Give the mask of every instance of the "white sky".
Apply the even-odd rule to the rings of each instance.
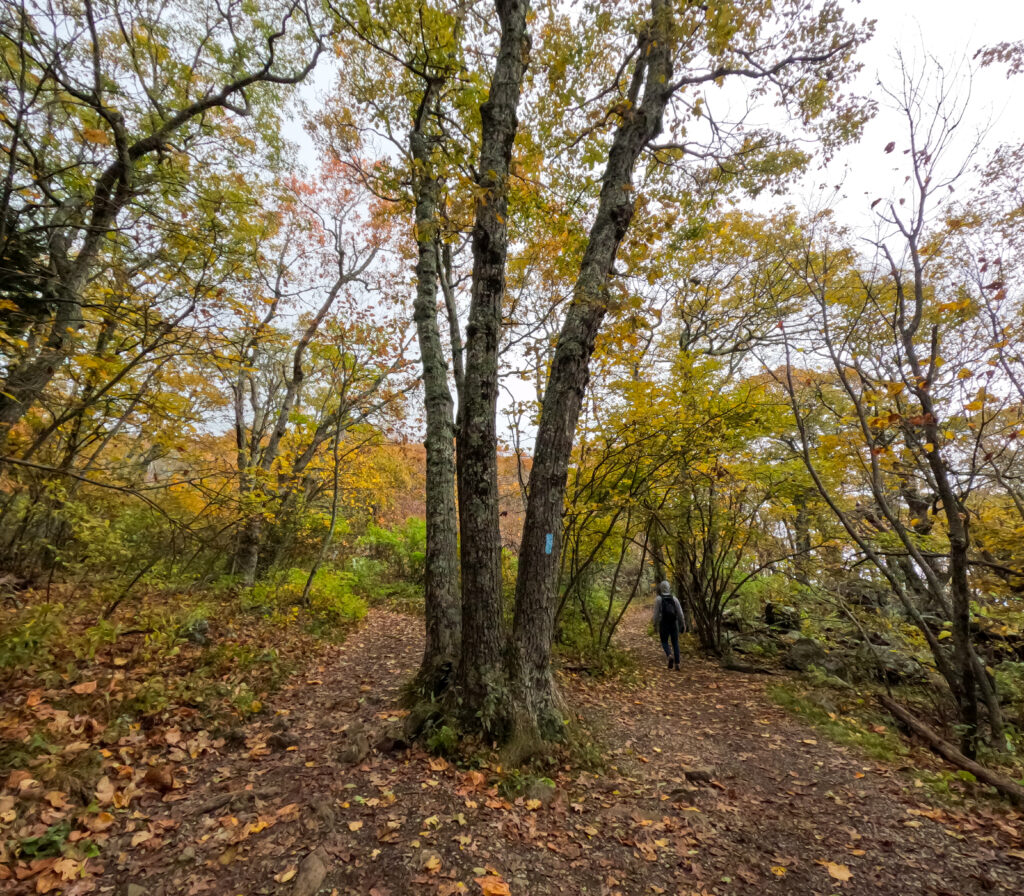
[[[840,214],[850,225],[870,227],[872,199],[887,195],[902,183],[904,172],[896,170],[902,160],[901,154],[885,155],[882,148],[892,140],[905,147],[906,124],[886,105],[888,101],[876,87],[879,80],[896,87],[899,83],[896,55],[897,47],[912,70],[921,71],[933,56],[949,70],[964,69],[965,77],[971,69],[970,100],[965,126],[961,130],[964,149],[979,129],[989,128],[984,147],[989,152],[1001,143],[1024,142],[1024,74],[1007,79],[1005,66],[997,65],[982,69],[973,58],[978,49],[1002,42],[1024,40],[1024,4],[1006,0],[866,0],[846,0],[848,19],[876,19],[875,36],[858,54],[863,64],[857,91],[875,96],[879,103],[879,114],[866,126],[862,141],[840,153],[826,172],[818,170],[810,176],[802,194],[791,197],[797,207],[816,204],[813,195],[823,183],[831,187],[842,181]]]

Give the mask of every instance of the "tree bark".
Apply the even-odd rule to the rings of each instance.
[[[640,39],[639,51],[620,125],[615,134],[604,173],[598,207],[574,289],[573,298],[560,332],[543,401],[532,470],[517,579],[511,674],[518,726],[528,736],[550,737],[561,728],[561,715],[550,669],[550,661],[566,481],[576,428],[589,377],[589,364],[597,334],[610,304],[608,284],[616,254],[633,216],[632,177],[637,160],[648,143],[661,132],[663,115],[671,94],[672,60],[672,10],[666,0],[651,0],[651,19]]]
[[[424,132],[425,113],[433,100],[434,82],[430,82],[425,92],[419,115],[410,136],[410,149],[414,161],[415,231],[418,253],[416,268],[417,288],[414,306],[414,318],[421,357],[426,419],[425,449],[426,469],[425,647],[419,676],[421,686],[432,692],[438,690],[458,664],[461,639],[461,611],[459,590],[457,513],[455,491],[454,408],[437,317],[438,277],[437,216],[440,184],[432,166],[430,141]]]
[[[473,265],[471,303],[465,343],[465,373],[458,438],[457,464],[462,586],[462,645],[458,679],[464,718],[498,734],[507,722],[504,692],[501,552],[498,496],[496,410],[498,390],[498,355],[507,255],[507,182],[512,150],[518,126],[517,111],[530,48],[527,26],[528,0],[494,0],[502,31],[488,99],[481,105],[481,150],[476,185],[475,219],[472,240]]]

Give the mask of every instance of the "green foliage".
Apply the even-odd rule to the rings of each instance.
[[[308,614],[310,629],[317,635],[342,634],[344,630],[364,617],[367,611],[366,601],[355,592],[356,577],[349,573],[321,568],[314,579],[305,603],[301,599],[310,573],[304,569],[292,569],[279,572],[249,589],[243,598],[243,606],[269,618],[277,624],[286,625],[296,622],[303,610]]]
[[[994,671],[998,692],[1012,703],[1024,705],[1024,662],[1018,662],[1004,661],[995,667]]]
[[[809,722],[835,742],[857,748],[873,758],[885,761],[892,761],[908,755],[909,750],[895,732],[891,730],[889,718],[873,711],[863,699],[856,698],[849,707],[839,707],[839,713],[826,708],[822,701],[814,699],[813,695],[790,685],[778,685],[768,689],[769,696],[778,704]]]
[[[55,647],[63,636],[65,628],[65,607],[61,604],[45,603],[16,613],[12,618],[6,619],[0,634],[0,668],[13,668],[26,666],[32,663],[45,664],[53,659]]]
[[[409,518],[402,524],[388,530],[373,524],[369,525],[366,532],[357,542],[357,547],[365,551],[367,556],[382,563],[390,576],[419,585],[423,583],[425,576],[426,538],[426,521],[418,518]]]
[[[497,789],[499,795],[509,800],[513,800],[522,795],[532,786],[537,785],[552,788],[556,786],[554,781],[548,777],[535,775],[518,768],[514,768],[506,771],[498,782]]]
[[[65,820],[48,828],[45,833],[33,838],[22,840],[17,844],[21,855],[29,859],[39,859],[57,857],[62,854],[62,850],[71,832],[71,821]]]
[[[453,755],[459,745],[459,733],[448,724],[442,724],[429,730],[426,736],[425,743],[429,752],[438,755]]]

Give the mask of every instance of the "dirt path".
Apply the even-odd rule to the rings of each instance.
[[[412,894],[660,894],[907,894],[1019,894],[1024,892],[1024,851],[1020,818],[995,811],[958,818],[908,798],[906,776],[826,742],[770,703],[759,681],[693,660],[678,673],[664,669],[657,644],[645,634],[646,613],[628,616],[620,639],[650,670],[641,685],[569,677],[565,685],[573,707],[592,721],[611,766],[603,777],[561,769],[553,802],[543,791],[507,799],[499,793],[497,769],[460,770],[419,750],[359,755],[400,712],[396,704],[400,684],[416,666],[421,646],[418,620],[376,610],[349,640],[274,699],[276,711],[228,739],[152,732],[154,745],[162,738],[174,776],[136,793],[117,791],[133,813],[129,830],[104,850],[101,876],[69,885],[65,892],[109,892],[131,896],[186,894]],[[714,768],[712,783],[687,784],[683,764]]]

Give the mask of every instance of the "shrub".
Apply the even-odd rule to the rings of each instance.
[[[426,520],[410,517],[405,523],[389,530],[370,524],[365,534],[358,540],[357,545],[371,559],[380,562],[390,579],[421,585],[425,582],[426,536]]]

